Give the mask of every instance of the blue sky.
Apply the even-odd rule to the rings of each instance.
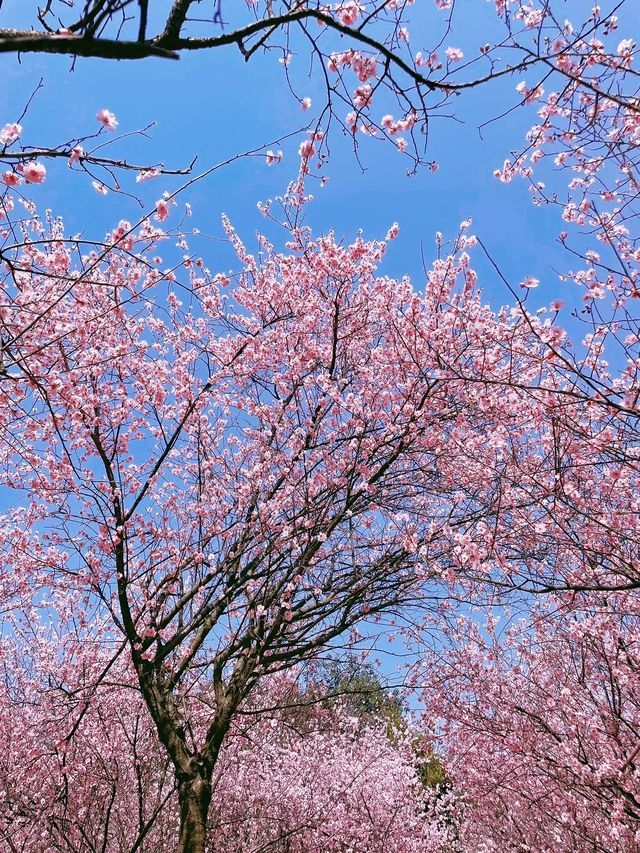
[[[541,280],[535,303],[547,302],[561,293],[554,269],[561,269],[566,260],[554,241],[561,228],[558,211],[533,208],[524,182],[501,185],[491,173],[518,146],[535,116],[529,109],[517,111],[485,128],[481,140],[477,126],[517,100],[514,78],[477,89],[455,100],[457,120],[436,118],[431,122],[428,157],[439,161],[440,171],[406,178],[407,161],[390,146],[363,139],[361,150],[363,172],[352,157],[350,141],[338,134],[332,139],[332,158],[325,172],[331,180],[323,190],[318,189],[307,221],[317,230],[353,235],[360,226],[368,237],[381,237],[393,221],[399,221],[402,233],[388,254],[383,271],[391,275],[410,274],[417,287],[423,286],[422,255],[428,267],[434,254],[434,233],[439,230],[453,237],[461,220],[472,217],[473,227],[515,286],[527,273]],[[199,169],[300,127],[308,120],[285,87],[278,56],[256,57],[246,65],[236,48],[231,47],[185,56],[178,62],[151,59],[143,62],[119,63],[103,60],[78,60],[72,73],[69,58],[34,55],[0,57],[0,124],[16,118],[40,77],[45,81],[23,123],[25,143],[57,142],[96,129],[95,113],[103,105],[117,113],[120,132],[134,131],[155,120],[150,140],[131,138],[115,148],[138,162],[164,161],[168,166],[184,166],[197,154]],[[300,135],[282,145],[286,157],[280,166],[267,168],[263,157],[243,161],[220,171],[187,192],[194,211],[192,225],[221,237],[220,214],[224,210],[250,246],[256,229],[265,227],[255,203],[282,192],[294,173]],[[73,174],[61,163],[49,167],[49,181],[31,192],[40,209],[48,207],[65,218],[69,230],[98,238],[120,218],[136,219],[141,209],[130,199],[112,194],[106,199],[96,194],[85,177]],[[475,34],[494,19],[485,2],[466,0],[461,6],[458,31],[447,42],[471,49],[486,36]],[[496,307],[511,298],[477,254],[477,263],[488,300]],[[301,52],[295,56],[290,70],[298,75],[298,92],[320,103],[322,93],[316,81],[307,82],[305,57]],[[136,189],[148,204],[180,183],[177,179],[159,178]],[[232,261],[227,250],[212,242],[206,260],[211,269],[226,268]],[[15,23],[24,7],[16,0],[4,4],[0,24]],[[424,3],[414,6],[412,30],[419,34],[430,16]]]

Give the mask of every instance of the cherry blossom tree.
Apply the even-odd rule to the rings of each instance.
[[[428,720],[437,714],[443,723],[440,732],[448,761],[448,772],[464,792],[463,849],[471,851],[510,850],[615,851],[619,853],[636,850],[640,836],[640,795],[637,758],[640,753],[637,656],[638,602],[635,594],[617,593],[570,605],[554,600],[536,613],[536,623],[493,617],[483,624],[459,617],[451,635],[452,647],[446,661],[429,672]]]
[[[364,625],[427,606],[433,585],[456,569],[456,553],[470,530],[508,509],[494,475],[502,451],[485,437],[498,419],[516,428],[534,398],[508,385],[516,365],[521,381],[538,382],[544,366],[542,345],[525,324],[483,306],[466,250],[473,240],[461,232],[452,254],[435,262],[424,300],[409,284],[375,274],[387,244],[362,240],[341,247],[331,235],[314,239],[295,219],[304,203],[302,176],[288,190],[289,244],[284,254],[262,239],[262,256],[252,256],[226,222],[240,265],[235,277],[210,273],[180,235],[176,242],[185,259],[168,268],[158,254],[172,236],[147,218],[137,228],[123,221],[98,249],[65,237],[60,221],[25,221],[22,238],[5,250],[3,454],[4,485],[15,491],[20,509],[5,515],[8,598],[31,594],[42,621],[51,608],[59,626],[99,619],[117,656],[130,656],[138,687],[175,774],[180,810],[180,850],[204,850],[213,776],[222,747],[239,708],[264,678],[312,659],[339,637],[355,641]],[[314,148],[303,145],[302,175]],[[451,454],[452,445],[464,441],[466,456]]]

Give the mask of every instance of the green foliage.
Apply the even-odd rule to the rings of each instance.
[[[395,732],[404,731],[407,725],[404,719],[405,707],[400,690],[386,687],[375,668],[370,664],[363,663],[353,656],[344,660],[331,658],[318,665],[309,686],[310,691],[325,696],[321,703],[326,707],[331,708],[339,704],[350,714],[366,723],[376,720],[385,722],[390,736]]]
[[[420,780],[424,788],[448,788],[449,782],[444,768],[438,756],[432,751],[423,737],[419,735],[415,738],[414,747],[417,758],[416,769]]]

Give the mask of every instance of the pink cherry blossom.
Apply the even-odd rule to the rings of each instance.
[[[273,165],[281,162],[283,157],[283,151],[274,152],[271,150],[266,151],[266,162],[269,167]]]
[[[113,131],[117,128],[118,124],[115,114],[106,108],[101,108],[96,115],[96,120],[100,123],[109,131]]]
[[[156,210],[155,219],[161,222],[167,220],[169,216],[170,210],[168,202],[164,199],[159,199],[161,200],[156,201],[155,208]]]
[[[17,123],[8,123],[0,131],[0,144],[5,145],[9,145],[18,139],[22,131],[22,126]]]
[[[161,172],[159,168],[152,168],[154,169],[141,170],[136,176],[136,183],[141,183],[159,176]]]
[[[618,55],[624,58],[629,60],[632,58],[636,45],[634,40],[628,38],[620,41],[617,50]]]
[[[454,47],[447,47],[445,52],[448,62],[457,62],[462,60],[464,56],[463,52],[460,48]]]
[[[42,184],[46,178],[46,168],[40,161],[29,161],[23,164],[22,173],[24,178],[27,183],[38,184]]]
[[[298,152],[300,157],[306,160],[311,157],[314,153],[315,149],[313,144],[313,140],[307,139],[302,142],[299,148]]]
[[[17,173],[10,171],[5,171],[1,177],[2,181],[8,186],[12,187],[19,186],[21,182],[21,178]]]
[[[68,165],[71,166],[75,163],[80,161],[85,155],[84,149],[80,146],[75,146],[72,150],[68,160]]]
[[[520,283],[520,287],[524,289],[532,289],[537,288],[540,283],[538,279],[532,276],[526,276],[524,280]]]
[[[339,20],[346,26],[353,26],[360,16],[362,9],[360,3],[355,0],[347,0],[338,6],[337,13]]]

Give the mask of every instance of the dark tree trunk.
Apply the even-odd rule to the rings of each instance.
[[[205,853],[207,816],[211,798],[211,782],[199,774],[198,775],[182,778],[178,784],[178,792],[180,807],[180,834],[177,853]]]

